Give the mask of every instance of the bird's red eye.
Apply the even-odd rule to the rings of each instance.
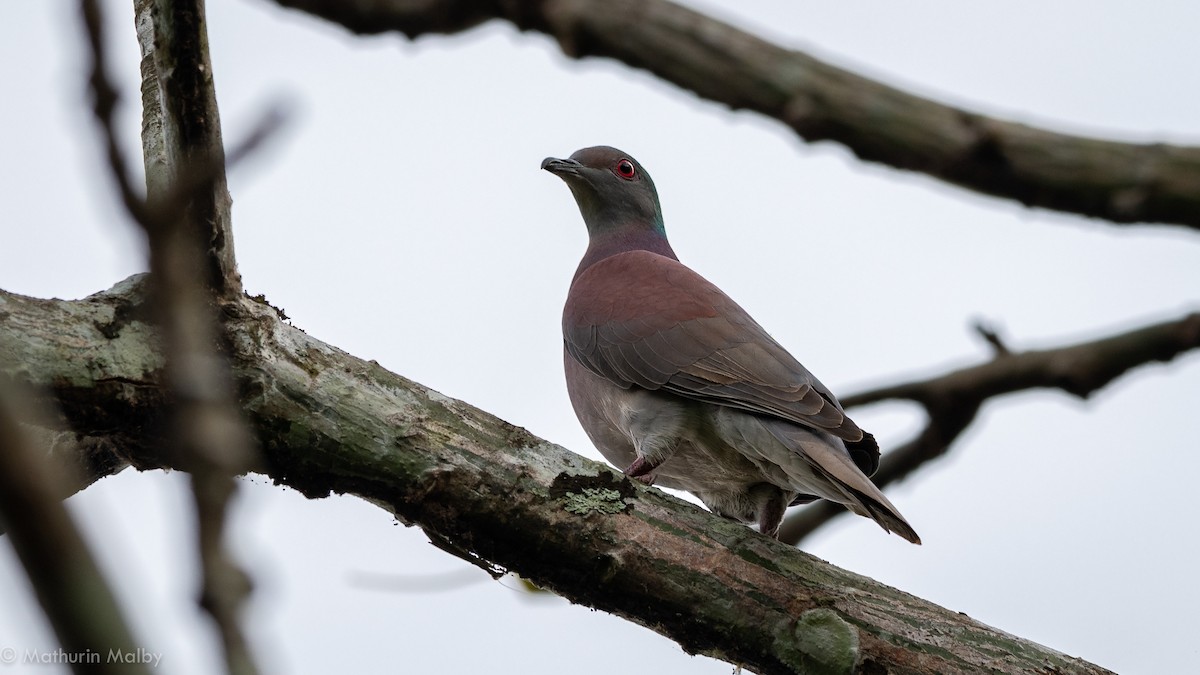
[[[630,160],[626,159],[622,159],[616,163],[616,173],[621,177],[625,179],[632,179],[635,175],[636,171],[634,166]]]

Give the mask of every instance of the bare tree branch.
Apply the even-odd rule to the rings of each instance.
[[[985,401],[1005,394],[1038,388],[1058,389],[1084,399],[1133,368],[1155,362],[1168,362],[1182,354],[1200,347],[1200,313],[1191,313],[1179,319],[1143,327],[1087,342],[1052,349],[999,353],[992,360],[930,379],[888,386],[846,397],[842,402],[847,408],[888,400],[910,400],[921,404],[929,414],[926,426],[914,439],[884,455],[873,481],[881,487],[901,480],[924,464],[945,454],[951,445],[970,424]],[[845,510],[835,505],[819,502],[789,514],[780,530],[780,539],[794,544]]]
[[[243,404],[266,451],[269,476],[314,498],[339,493],[357,494],[491,570],[511,570],[574,601],[622,616],[678,641],[688,653],[702,653],[743,665],[759,674],[807,672],[886,672],[1102,673],[1103,669],[1034,644],[836,567],[652,488],[634,484],[606,466],[583,459],[492,416],[320,342],[283,322],[272,308],[245,298],[223,304]],[[172,466],[174,456],[154,454],[154,427],[140,421],[157,418],[163,399],[160,352],[152,329],[128,310],[145,304],[144,282],[139,277],[83,301],[42,301],[0,292],[0,311],[11,318],[0,326],[20,367],[0,371],[39,387],[59,404],[67,421],[82,433],[98,433],[100,420],[117,421],[141,465]],[[123,383],[120,397],[112,394],[111,382]]]
[[[484,0],[275,0],[278,4],[320,16],[358,33],[400,32],[412,38],[429,33],[457,33],[492,19],[505,19],[523,30],[536,30],[555,37],[566,55],[576,58],[595,56],[614,58],[731,108],[755,111],[786,124],[807,141],[832,140],[849,148],[862,159],[934,176],[958,186],[1032,206],[1080,214],[1122,224],[1145,222],[1168,223],[1200,229],[1200,148],[1153,143],[1133,144],[1057,133],[956,108],[896,89],[770,42],[699,13],[663,0],[530,0],[507,2]]]
[[[930,379],[883,387],[843,398],[843,404],[848,407],[895,399],[911,400],[927,405],[941,405],[945,399],[966,397],[982,399],[1026,389],[1041,388],[1059,389],[1084,399],[1131,369],[1151,362],[1167,362],[1179,355],[1200,346],[1200,313],[1193,312],[1175,320],[1146,326],[1079,344],[1049,349],[1014,353]]]
[[[241,293],[242,289],[234,254],[229,196],[223,167],[225,157],[211,64],[209,59],[203,0],[135,0],[135,21],[143,54],[142,71],[143,141],[148,189],[152,199],[166,197],[177,184],[186,183],[182,176],[199,168],[212,166],[218,169],[207,174],[205,184],[190,192],[186,225],[180,225],[202,250],[204,284],[219,295],[228,297]]]
[[[70,482],[57,462],[48,461],[19,419],[29,420],[37,416],[28,410],[18,411],[17,401],[30,398],[17,393],[7,382],[0,382],[0,527],[8,536],[29,578],[37,597],[76,673],[147,673],[143,664],[110,659],[109,653],[134,654],[138,646],[111,589],[61,500]]]

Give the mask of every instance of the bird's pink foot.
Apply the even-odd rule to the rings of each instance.
[[[639,456],[624,470],[624,474],[648,485],[653,485],[655,478],[652,473],[658,466]]]

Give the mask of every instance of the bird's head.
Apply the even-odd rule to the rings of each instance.
[[[566,159],[548,157],[542,161],[541,168],[562,178],[572,191],[591,236],[600,235],[616,229],[645,228],[666,236],[659,199],[652,179],[642,166],[628,154],[609,146],[596,146],[579,150]]]

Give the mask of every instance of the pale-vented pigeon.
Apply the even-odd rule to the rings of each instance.
[[[563,315],[564,359],[569,395],[581,424],[602,455],[632,478],[693,493],[714,513],[757,525],[763,534],[776,536],[787,505],[822,498],[837,502],[913,543],[921,543],[916,533],[867,476],[877,468],[879,452],[875,440],[848,418],[833,394],[720,289],[678,261],[666,237],[658,195],[649,174],[632,156],[602,145],[577,151],[568,159],[546,158],[540,167],[564,179],[576,199],[589,233],[589,246],[573,278]]]

